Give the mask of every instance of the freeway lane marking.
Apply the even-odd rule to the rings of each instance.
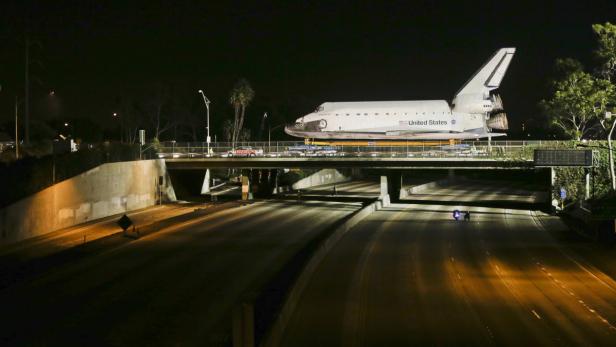
[[[604,323],[608,326],[610,330],[616,330],[616,327],[612,324],[598,312],[586,303],[577,295],[574,292],[561,282],[560,282],[546,269],[544,265],[539,262],[535,263],[547,277],[552,281],[557,284],[557,286],[577,300],[580,305],[590,312],[598,319]]]
[[[593,266],[588,264],[584,261],[587,264],[582,264],[572,256],[571,257],[570,253],[561,246],[557,241],[555,244],[557,249],[568,259],[589,275],[608,288],[612,291],[616,293],[616,289],[609,283],[608,283],[603,279],[607,277],[609,281],[610,280],[609,276],[607,276],[601,271],[597,269]],[[529,211],[529,215],[530,215],[533,222],[540,230],[547,232],[542,220],[537,216],[536,211]],[[595,271],[601,275],[601,278],[595,274]],[[614,282],[610,281],[612,283]]]

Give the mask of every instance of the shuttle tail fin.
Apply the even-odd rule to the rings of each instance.
[[[457,93],[456,97],[463,94],[479,94],[486,98],[488,97],[490,91],[498,88],[503,78],[516,50],[515,48],[501,48],[485,63]]]

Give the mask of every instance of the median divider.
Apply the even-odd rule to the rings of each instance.
[[[306,245],[288,262],[257,292],[247,293],[232,312],[232,338],[234,347],[277,346],[281,339],[291,317],[310,279],[326,255],[345,234],[361,221],[372,213],[388,205],[388,199],[367,202],[362,208],[336,223]]]

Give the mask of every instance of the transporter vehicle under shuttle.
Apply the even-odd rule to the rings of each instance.
[[[319,106],[314,112],[297,119],[295,124],[285,127],[285,132],[292,136],[316,139],[343,139],[440,140],[488,138],[507,135],[492,130],[508,130],[508,123],[500,96],[492,92],[498,88],[515,53],[515,48],[502,48],[497,51],[471,78],[456,94],[450,106],[446,100],[351,102],[326,102]]]

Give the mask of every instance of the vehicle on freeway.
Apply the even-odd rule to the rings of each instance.
[[[237,148],[229,150],[227,153],[227,157],[250,157],[263,156],[264,152],[263,149],[257,148],[253,148],[249,146],[242,146]]]

